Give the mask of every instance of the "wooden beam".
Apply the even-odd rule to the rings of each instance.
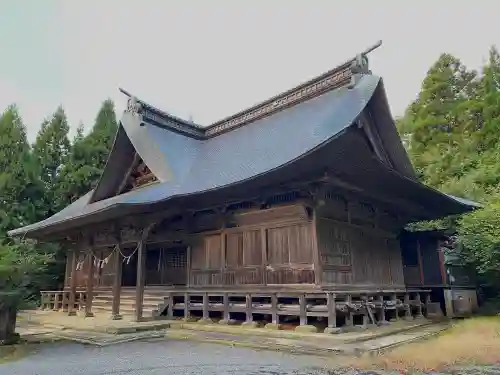
[[[121,194],[126,186],[128,179],[130,175],[134,170],[134,169],[137,165],[140,159],[139,153],[135,152],[133,160],[119,186],[116,192],[116,195]]]

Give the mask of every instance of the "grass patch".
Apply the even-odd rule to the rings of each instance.
[[[25,344],[16,344],[13,345],[0,346],[0,364],[21,359],[30,353],[30,348]]]
[[[358,358],[352,358],[346,359],[344,365],[360,369],[379,369],[395,371],[402,373],[441,371],[445,369],[466,365],[490,365],[499,363],[500,343],[500,317],[479,317],[455,322],[452,328],[439,335],[426,340],[405,345],[379,355],[366,354]]]

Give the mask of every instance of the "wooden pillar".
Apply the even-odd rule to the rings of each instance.
[[[70,290],[69,294],[68,315],[70,316],[74,316],[76,315],[75,304],[76,297],[77,275],[76,277],[77,270],[76,268],[77,264],[77,260],[78,254],[77,250],[73,250],[71,260],[71,269]]]
[[[246,310],[245,308],[246,314],[246,322],[249,323],[253,321],[252,308],[252,297],[250,293],[247,293],[246,296]]]
[[[409,294],[407,293],[405,293],[404,301],[405,307],[405,319],[411,319],[412,317],[410,302]]]
[[[120,246],[121,245],[117,244],[117,248],[115,249],[114,266],[115,273],[113,283],[112,309],[111,320],[117,320],[121,319],[120,310],[121,292],[122,278],[123,260],[120,251]]]
[[[169,293],[168,296],[167,315],[167,319],[171,320],[173,319],[174,307],[174,297],[173,293]]]
[[[86,285],[85,304],[84,317],[93,317],[92,308],[93,295],[94,279],[95,261],[92,252],[89,248],[87,258],[87,276]]]
[[[184,295],[184,319],[186,322],[189,321],[190,315],[190,298],[189,293],[185,292]]]
[[[136,284],[135,307],[135,321],[138,322],[142,320],[143,314],[143,303],[145,280],[145,271],[146,259],[144,239],[142,237],[139,243],[137,251],[138,256],[137,261],[137,273]]]
[[[229,301],[229,295],[228,293],[224,293],[223,298],[223,319],[225,322],[229,322],[230,320]]]
[[[63,288],[62,297],[62,310],[63,312],[67,312],[68,310],[68,293]]]
[[[351,295],[347,295],[347,303],[348,311],[346,315],[346,325],[349,326],[353,326],[354,324],[353,314],[352,309],[352,297]]]
[[[306,300],[305,295],[300,295],[299,300],[299,304],[300,314],[299,312],[300,325],[307,325],[307,311]]]
[[[416,318],[421,318],[423,317],[422,310],[422,305],[421,296],[419,292],[418,291],[415,295],[415,299],[416,299],[418,305],[417,306]]]
[[[361,299],[363,302],[365,306],[365,311],[363,312],[362,325],[365,329],[368,325],[369,321],[368,308],[369,310],[368,303],[368,297],[366,296],[362,296]]]
[[[425,295],[425,315],[428,316],[428,315],[429,304],[431,303],[431,293],[429,292],[428,291]]]
[[[397,306],[397,296],[395,293],[392,295],[392,299],[395,307],[395,314],[394,318],[397,322],[399,319],[399,312]]]
[[[336,328],[337,324],[336,323],[336,305],[335,301],[336,295],[333,293],[327,293],[327,299],[328,319],[328,328]]]
[[[202,319],[204,320],[208,320],[209,318],[209,299],[208,294],[209,293],[205,292],[203,294],[203,304],[202,309],[203,307],[202,314]]]
[[[278,311],[278,306],[277,308],[278,302],[277,294],[276,293],[272,293],[271,298],[271,316],[272,324],[279,324]]]

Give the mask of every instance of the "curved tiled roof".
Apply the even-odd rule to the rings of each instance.
[[[96,191],[90,192],[60,212],[40,222],[11,231],[9,235],[18,235],[49,230],[57,231],[61,224],[71,221],[74,226],[90,216],[96,221],[102,220],[103,216],[118,207],[129,206],[144,206],[181,196],[192,195],[243,183],[291,164],[327,144],[351,126],[377,92],[383,92],[381,78],[368,74],[362,76],[354,87],[341,87],[252,122],[250,126],[243,126],[207,139],[197,139],[144,121],[140,115],[125,112],[120,123],[120,127],[110,159],[118,160],[126,155],[112,154],[118,151],[116,145],[126,135],[133,147],[161,182],[112,197],[106,189],[110,181],[114,181],[116,172],[114,166],[107,166]],[[429,189],[411,178],[402,176],[413,189]],[[467,205],[435,191],[434,193],[458,207]]]
[[[177,196],[199,193],[248,180],[294,161],[340,133],[352,124],[368,103],[381,79],[371,75],[365,75],[354,88],[342,87],[256,121],[251,124],[205,140],[197,140],[148,123],[142,123],[139,116],[125,112],[121,120],[121,125],[138,153],[153,172],[160,179],[159,183],[110,198],[89,203],[93,192],[87,194],[60,212],[45,220],[10,232],[12,236],[53,226],[68,220],[74,220],[122,205],[134,205],[149,204]]]

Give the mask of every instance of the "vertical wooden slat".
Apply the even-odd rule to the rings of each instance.
[[[267,247],[267,231],[263,226],[260,231],[261,236],[261,243],[262,259],[261,276],[262,280],[261,281],[263,285],[267,285],[267,268],[268,264]]]
[[[322,282],[322,266],[321,259],[319,251],[320,251],[318,244],[317,227],[316,209],[314,207],[312,215],[313,215],[312,220],[310,224],[310,228],[312,239],[312,249],[311,249],[313,257],[315,284],[320,285]]]

